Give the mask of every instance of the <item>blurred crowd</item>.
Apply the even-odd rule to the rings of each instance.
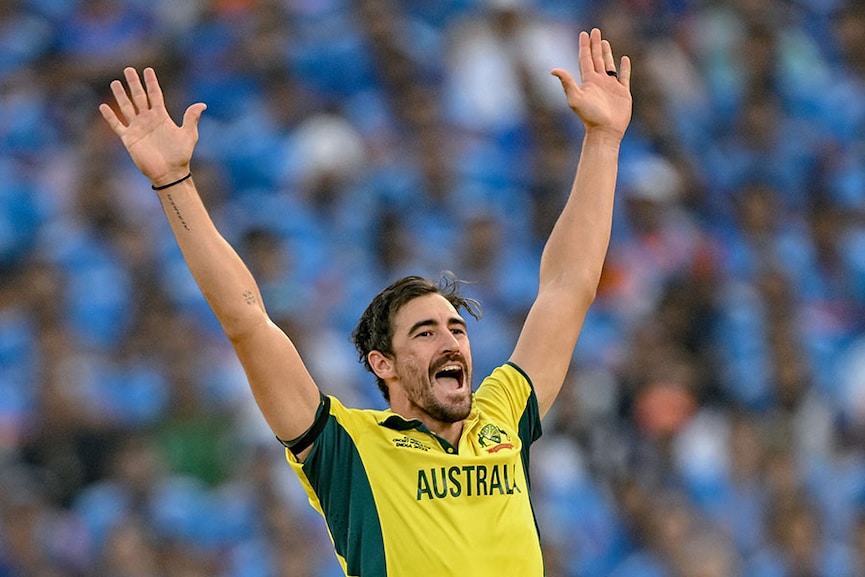
[[[532,455],[533,491],[550,577],[852,577],[865,575],[865,10],[859,0],[153,0],[0,0],[0,577],[332,577],[340,574],[322,520],[313,512],[255,406],[230,347],[183,264],[155,196],[96,110],[125,66],[154,66],[178,122],[187,104],[207,103],[192,171],[218,226],[250,265],[272,316],[293,337],[321,388],[354,406],[384,407],[373,381],[358,362],[347,336],[370,297],[400,274],[454,272],[484,307],[484,319],[469,326],[478,378],[506,359],[534,294],[540,250],[570,189],[583,131],[549,71],[558,66],[577,74],[577,33],[596,26],[633,62],[634,116],[622,148],[613,236],[605,271],[566,383]]]

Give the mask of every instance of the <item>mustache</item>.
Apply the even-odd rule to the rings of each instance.
[[[443,367],[450,364],[457,363],[467,371],[468,365],[464,356],[458,352],[453,352],[445,355],[436,360],[431,366],[430,369],[431,374],[434,374]]]

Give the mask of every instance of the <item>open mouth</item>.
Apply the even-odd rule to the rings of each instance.
[[[464,383],[464,370],[461,365],[453,363],[448,363],[434,372],[434,380],[439,384],[449,388],[458,389],[462,387]]]

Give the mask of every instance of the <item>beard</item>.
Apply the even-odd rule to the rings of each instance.
[[[463,396],[455,400],[445,400],[439,399],[428,387],[422,396],[424,404],[420,406],[434,419],[441,422],[453,423],[461,421],[468,417],[472,404],[472,397],[469,389]]]
[[[472,406],[471,383],[471,370],[470,366],[461,355],[451,355],[437,361],[428,368],[423,368],[414,364],[404,366],[403,381],[407,395],[412,403],[431,417],[439,422],[453,423],[461,421],[468,417]],[[462,388],[457,391],[441,391],[436,382],[435,375],[439,368],[455,362],[463,367],[462,382]]]

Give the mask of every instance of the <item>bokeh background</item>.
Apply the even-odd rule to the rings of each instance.
[[[533,487],[550,577],[851,577],[865,575],[865,5],[859,0],[187,0],[0,0],[0,577],[332,577],[340,574],[324,529],[255,408],[238,364],[184,265],[154,195],[96,111],[125,65],[156,67],[174,118],[196,100],[208,103],[192,170],[214,218],[259,279],[270,313],[294,338],[322,389],[356,406],[383,407],[376,387],[357,360],[347,337],[368,299],[399,274],[455,272],[484,306],[485,317],[470,328],[478,377],[507,357],[534,293],[540,249],[566,196],[580,150],[582,130],[549,70],[559,65],[576,73],[577,33],[596,25],[633,64],[634,119],[623,144],[612,245],[596,302],[590,312],[566,384],[533,454]]]

